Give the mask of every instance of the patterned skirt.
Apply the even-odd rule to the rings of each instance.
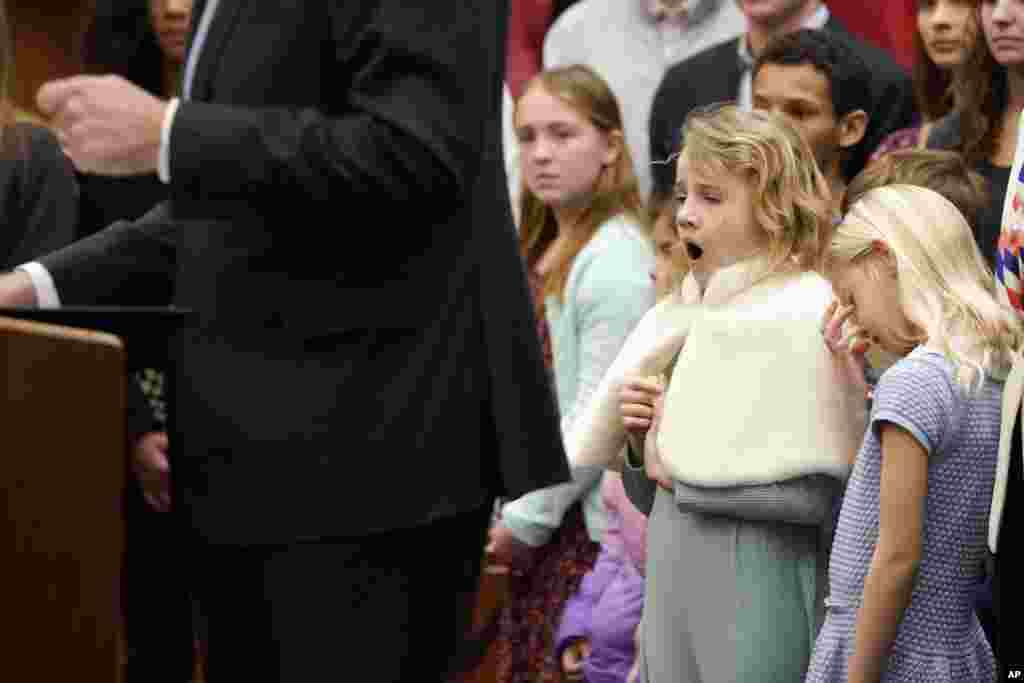
[[[583,577],[595,564],[601,546],[591,540],[587,531],[580,503],[576,503],[566,513],[562,525],[547,544],[535,550],[530,567],[513,571],[510,577],[509,595],[499,622],[499,633],[494,644],[497,662],[497,683],[559,683],[563,680],[560,663],[554,660],[554,641],[566,601],[576,592]]]

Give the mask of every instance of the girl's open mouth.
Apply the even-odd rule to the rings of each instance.
[[[703,248],[695,243],[686,240],[685,245],[686,251],[689,258],[694,261],[700,259],[703,254]]]

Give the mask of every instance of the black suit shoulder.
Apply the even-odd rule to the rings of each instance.
[[[693,74],[700,74],[705,78],[710,76],[706,69],[719,66],[728,61],[736,61],[738,57],[738,38],[730,38],[705,49],[672,66],[666,73],[663,82],[677,82]]]

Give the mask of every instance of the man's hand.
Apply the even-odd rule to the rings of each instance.
[[[532,547],[516,538],[512,532],[498,520],[489,531],[489,541],[485,551],[492,563],[513,568],[526,566],[532,554]]]
[[[35,290],[31,279],[28,274],[22,271],[12,271],[14,272],[0,274],[0,306],[26,306],[33,307],[38,305]]]
[[[167,456],[168,440],[166,432],[149,432],[140,437],[134,446],[132,456],[133,468],[139,480],[146,502],[157,511],[164,512],[170,510],[171,504],[169,474],[169,464]]]
[[[590,656],[591,650],[591,646],[589,641],[585,639],[579,639],[574,641],[563,650],[561,661],[562,668],[566,678],[572,681],[579,681],[583,680],[583,664],[585,659]]]
[[[158,165],[162,123],[168,103],[157,98],[119,76],[75,76],[45,83],[37,93],[37,103],[41,111],[52,119],[51,124],[66,154],[80,171],[105,175],[129,175],[155,172]]]

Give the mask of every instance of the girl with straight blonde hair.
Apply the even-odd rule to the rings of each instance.
[[[807,678],[810,682],[919,681],[995,681],[995,660],[975,612],[971,596],[983,576],[990,507],[1000,433],[1003,379],[1024,338],[1016,313],[996,300],[995,284],[965,220],[952,203],[931,190],[902,184],[872,189],[852,206],[826,253],[825,270],[840,299],[831,306],[824,336],[835,353],[858,363],[869,344],[903,358],[884,373],[876,387],[869,424],[844,498],[831,557],[828,611]]]
[[[863,430],[864,392],[845,379],[820,339],[820,315],[833,297],[829,283],[815,271],[831,232],[831,197],[808,145],[786,119],[763,111],[747,112],[727,103],[691,113],[683,129],[684,144],[677,166],[677,231],[690,268],[680,287],[645,316],[624,347],[567,442],[573,466],[601,465],[623,469],[627,489],[638,508],[649,513],[645,600],[639,650],[639,680],[649,683],[681,683],[800,680],[805,673],[821,616],[828,533],[833,508]],[[668,376],[667,387],[654,377]]]
[[[654,285],[649,275],[654,266],[654,253],[645,224],[632,158],[624,137],[620,107],[608,86],[591,68],[571,66],[542,72],[529,82],[516,104],[513,117],[521,167],[520,246],[531,278],[564,430],[568,430],[635,325],[654,302]],[[500,518],[491,530],[489,552],[496,562],[513,566],[510,594],[500,621],[498,683],[561,681],[562,669],[553,656],[555,633],[567,598],[576,591],[584,575],[593,568],[608,519],[601,498],[601,470],[579,474],[572,483],[537,491],[503,505]]]

